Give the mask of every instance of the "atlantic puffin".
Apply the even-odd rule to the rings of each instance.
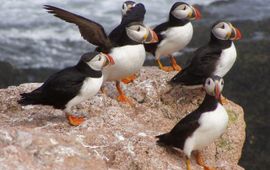
[[[110,55],[115,60],[115,64],[107,67],[103,69],[104,82],[108,80],[109,81],[116,81],[116,86],[119,93],[118,100],[125,103],[131,103],[125,95],[121,88],[120,83],[121,79],[129,76],[134,74],[139,71],[142,67],[146,56],[144,47],[142,43],[154,43],[158,41],[158,38],[155,32],[141,22],[136,21],[138,15],[145,15],[143,14],[137,14],[137,10],[131,10],[133,11],[132,15],[127,15],[123,18],[118,30],[119,32],[118,37],[122,37],[116,42],[111,40],[106,34],[103,27],[99,24],[91,20],[56,7],[46,5],[45,8],[46,9],[55,16],[66,21],[77,25],[83,38],[92,44],[98,46],[96,50]]]
[[[138,22],[143,23],[146,10],[143,4],[141,3],[137,3],[133,1],[125,1],[122,6],[121,13],[122,11],[122,17],[121,24],[114,28],[109,35],[110,40],[114,43],[115,46],[120,45],[121,45],[122,37],[118,35],[122,35],[123,33],[121,32],[126,31],[122,28],[124,24],[123,23],[128,21],[129,22]],[[136,79],[136,75],[134,74],[122,79],[122,81],[126,84],[127,84],[134,81]]]
[[[210,40],[208,44],[202,47],[195,51],[194,55],[189,65],[172,78],[170,82],[173,84],[178,84],[186,86],[201,86],[204,82],[206,78],[212,75],[216,75],[222,77],[224,77],[234,64],[236,60],[237,54],[235,46],[233,42],[235,40],[239,40],[241,37],[241,32],[236,28],[229,22],[223,21],[219,21],[212,25],[211,31]]]
[[[197,151],[196,156],[198,164],[204,167],[204,169],[211,169],[206,166],[202,158],[200,153],[198,151],[204,147],[212,143],[216,139],[220,137],[225,131],[228,124],[228,116],[227,112],[220,102],[221,94],[224,84],[224,80],[220,77],[215,75],[210,77],[205,80],[204,87],[206,94],[204,99],[202,103],[196,110],[192,112],[182,119],[176,125],[169,133],[164,134],[157,136],[158,139],[157,144],[163,146],[167,146],[177,148],[182,150],[186,156],[187,160],[186,159],[187,169],[190,170],[191,168],[190,161],[191,155],[193,151]]]
[[[159,68],[165,71],[171,71],[173,70],[180,71],[181,67],[177,63],[174,57],[173,58],[173,53],[181,50],[188,45],[191,40],[193,36],[193,27],[191,23],[192,20],[200,19],[201,15],[200,11],[194,7],[184,2],[176,2],[171,8],[169,15],[169,20],[155,27],[154,30],[157,34],[159,39],[159,42],[151,44],[146,44],[145,47],[147,52],[152,53],[155,58]],[[164,56],[169,57],[171,62],[172,67],[164,67],[159,58]]]
[[[90,52],[83,55],[77,65],[70,67],[64,69],[52,75],[38,88],[29,93],[21,93],[21,99],[17,102],[22,105],[50,105],[57,109],[61,109],[65,111],[70,124],[76,126],[80,124],[84,121],[84,117],[78,116],[71,112],[71,108],[76,105],[92,97],[99,91],[101,86],[103,82],[102,69],[106,66],[114,63],[113,58],[107,54],[101,53],[94,51],[96,52]]]

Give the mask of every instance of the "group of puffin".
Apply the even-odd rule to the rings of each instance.
[[[191,21],[201,18],[200,11],[193,6],[183,2],[176,2],[172,7],[169,13],[168,21],[160,24],[152,29],[144,24],[144,18],[146,11],[143,3],[136,3],[132,1],[125,1],[122,6],[122,19],[119,25],[108,35],[100,24],[76,14],[67,11],[47,4],[44,8],[55,16],[67,22],[72,23],[77,25],[82,36],[86,40],[97,47],[94,51],[84,54],[75,66],[66,68],[52,75],[38,88],[29,93],[25,93],[21,94],[21,98],[18,102],[22,105],[33,105],[37,104],[46,105],[50,105],[57,109],[61,109],[65,111],[70,124],[75,126],[81,124],[85,118],[71,113],[71,108],[97,94],[105,81],[115,81],[119,94],[118,101],[130,103],[122,90],[120,85],[121,81],[125,83],[130,83],[136,78],[135,74],[142,68],[146,57],[146,51],[154,55],[160,69],[167,71],[180,71],[170,81],[171,85],[194,86],[202,86],[206,93],[205,97],[200,106],[177,123],[173,129],[168,133],[157,136],[158,140],[157,143],[161,146],[167,146],[181,149],[185,153],[187,169],[191,169],[190,160],[192,151],[196,151],[210,144],[224,132],[228,123],[228,116],[226,111],[222,105],[221,94],[224,84],[223,78],[232,67],[235,62],[237,55],[233,41],[241,38],[241,32],[229,22],[223,21],[219,21],[213,24],[210,35],[210,41],[205,45],[196,50],[190,63],[187,67],[182,69],[176,62],[173,53],[181,50],[188,45],[192,38],[193,34],[193,29]],[[164,56],[169,57],[172,66],[168,67],[163,66],[159,59]],[[210,169],[204,162],[198,151],[196,157],[197,163],[206,169]]]

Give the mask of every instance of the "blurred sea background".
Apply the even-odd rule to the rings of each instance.
[[[190,0],[185,2],[196,4],[201,11],[203,16],[202,20],[193,22],[194,28],[194,36],[192,41],[185,50],[177,53],[177,60],[183,67],[190,59],[193,51],[200,46],[208,42],[210,27],[217,20],[224,19],[232,22],[236,27],[240,29],[244,38],[235,43],[238,51],[238,58],[236,63],[225,79],[225,90],[224,95],[235,102],[239,104],[244,108],[247,125],[247,138],[240,163],[246,170],[268,170],[270,166],[270,92],[269,88],[270,82],[270,1],[264,0]],[[68,0],[64,1],[56,0],[0,0],[0,88],[5,88],[11,85],[16,85],[27,82],[43,82],[49,75],[58,70],[75,64],[83,53],[94,49],[94,47],[82,39],[76,26],[64,22],[47,13],[43,8],[44,3],[57,6],[81,15],[98,22],[104,26],[106,31],[108,32],[118,25],[121,19],[121,14],[120,9],[124,0]],[[145,5],[147,11],[145,21],[147,25],[154,26],[167,20],[169,11],[175,0],[137,0]],[[144,65],[154,65],[153,57],[149,56]],[[168,62],[165,58],[163,62]]]

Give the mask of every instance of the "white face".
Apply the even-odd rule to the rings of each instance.
[[[146,39],[148,35],[149,34],[150,34],[149,28],[146,27],[142,25],[137,24],[139,25],[133,25],[126,28],[126,31],[129,38],[139,43],[143,43]]]
[[[214,80],[211,78],[207,78],[206,82],[205,80],[204,88],[207,94],[212,95],[210,96],[215,96],[215,89],[217,83],[220,93],[221,93],[223,89],[224,84],[224,80],[221,78],[218,80]]]
[[[213,27],[212,32],[215,36],[217,38],[223,40],[229,40],[231,37],[232,32],[234,32],[233,27],[230,23],[222,22],[221,22],[217,24]]]
[[[91,68],[97,71],[103,70],[102,69],[106,64],[107,62],[108,64],[108,60],[105,54],[101,53],[100,53],[93,58],[93,59],[86,63],[91,67]]]
[[[172,11],[172,15],[178,19],[192,18],[191,17],[192,13],[193,15],[193,11],[192,7],[189,6],[185,4],[181,4],[183,5],[180,5]]]
[[[129,2],[124,2],[122,8],[122,15],[126,15],[127,13],[131,8],[136,6],[136,3],[135,2],[127,1]]]

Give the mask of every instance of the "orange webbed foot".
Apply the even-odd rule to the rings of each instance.
[[[217,168],[209,167],[205,164],[205,163],[203,158],[200,152],[198,150],[196,156],[196,161],[198,165],[202,166],[204,169],[205,170],[214,170]]]
[[[130,76],[129,76],[123,79],[122,80],[123,83],[128,84],[132,82],[136,79],[136,75],[135,74]]]
[[[74,126],[78,126],[84,122],[85,121],[85,117],[83,116],[79,116],[67,115],[67,118],[70,124],[70,125]]]
[[[172,56],[170,56],[171,63],[172,67],[175,71],[181,71],[182,70],[181,66],[177,64],[176,59]]]

